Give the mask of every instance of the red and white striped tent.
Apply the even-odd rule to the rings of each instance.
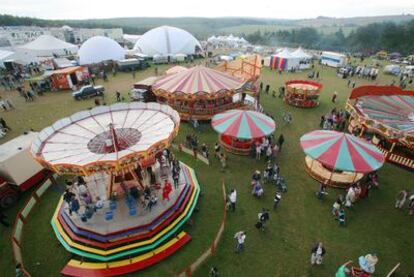
[[[195,96],[205,96],[211,98],[221,97],[227,94],[233,94],[244,85],[245,81],[239,78],[235,77],[223,72],[202,66],[196,66],[187,70],[166,76],[157,81],[152,87],[155,94],[160,95],[182,96],[191,98]]]
[[[298,69],[299,67],[300,62],[300,58],[297,57],[291,54],[287,48],[285,48],[280,52],[272,56],[271,55],[270,63],[270,67],[271,69],[280,70],[285,70]]]

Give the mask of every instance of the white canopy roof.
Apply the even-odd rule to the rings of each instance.
[[[39,62],[39,59],[33,55],[29,53],[19,50],[15,52],[3,50],[0,50],[0,66],[4,67],[4,62],[9,61],[20,64],[25,65],[27,64]]]
[[[308,59],[312,58],[312,56],[303,51],[303,50],[300,46],[298,49],[291,53],[291,55],[295,57],[304,59]]]
[[[135,43],[134,44],[138,41],[141,36],[142,35],[127,34],[123,34],[123,39],[131,43]]]
[[[96,164],[107,165],[117,161],[121,166],[124,159],[130,159],[131,156],[140,157],[155,147],[159,143],[166,140],[172,140],[175,131],[180,121],[178,113],[167,105],[161,105],[157,103],[120,103],[109,106],[96,107],[88,111],[82,111],[57,121],[53,125],[42,130],[32,144],[31,151],[33,155],[52,166],[62,165],[80,167]],[[113,131],[116,135],[118,144],[114,146],[114,140]],[[115,128],[111,131],[111,125]]]
[[[10,51],[4,50],[0,50],[0,66],[3,66],[3,62],[9,59],[10,59],[10,57],[15,53]]]
[[[66,55],[69,53],[76,54],[78,50],[77,46],[58,39],[50,35],[40,35],[37,39],[17,48],[19,49],[39,57],[51,56],[56,55]]]
[[[287,59],[290,58],[294,58],[287,48],[284,48],[282,51],[274,55],[275,56],[280,57],[278,58],[283,58]]]
[[[201,46],[199,42],[193,35],[186,31],[175,27],[167,26],[162,26],[153,29],[149,31],[142,35],[133,48],[142,53],[150,56],[154,56],[155,54],[162,55],[182,53],[187,54],[194,54],[196,46],[201,49]]]
[[[79,63],[80,65],[100,63],[101,62],[111,60],[121,60],[125,58],[126,51],[114,40],[110,38],[101,36],[95,36],[90,38],[83,43],[79,50]]]

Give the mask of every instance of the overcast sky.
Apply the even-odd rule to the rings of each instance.
[[[186,16],[205,17],[240,16],[293,19],[304,18],[313,18],[320,15],[335,17],[370,16],[409,13],[414,14],[414,0],[289,0],[285,1],[279,0],[210,0],[206,1],[188,0],[118,0],[114,1],[102,0],[0,0],[0,13],[51,19],[77,19],[123,17],[173,17]]]

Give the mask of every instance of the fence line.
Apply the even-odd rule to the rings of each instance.
[[[206,164],[206,165],[210,165],[210,162],[208,158],[207,158],[198,151],[196,150],[191,149],[187,147],[183,144],[174,144],[171,146],[175,149],[192,156],[196,159]]]
[[[40,199],[47,190],[55,181],[54,177],[50,174],[46,180],[33,192],[30,197],[26,202],[22,209],[17,214],[13,229],[12,235],[12,239],[13,257],[16,265],[20,264],[25,277],[30,277],[30,274],[24,267],[23,259],[21,251],[21,244],[23,236],[23,230],[29,216],[31,212],[37,205],[40,201]]]
[[[218,231],[215,238],[212,243],[207,250],[200,255],[193,263],[185,268],[182,272],[178,274],[178,277],[190,277],[197,269],[201,265],[213,254],[215,253],[219,243],[221,239],[224,232],[227,215],[226,198],[227,198],[225,186],[224,182],[223,181],[222,186],[224,205],[224,211],[222,220]]]

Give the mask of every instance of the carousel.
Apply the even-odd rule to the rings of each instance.
[[[156,96],[159,103],[166,103],[173,108],[179,113],[182,120],[209,120],[213,115],[231,109],[249,106],[244,101],[245,95],[243,91],[244,80],[230,75],[226,73],[202,66],[195,66],[195,67],[175,73],[167,75],[156,81],[152,88],[153,92]],[[242,97],[235,98],[238,93]],[[238,99],[235,103],[234,99]]]
[[[186,165],[175,160],[166,150],[178,132],[180,121],[178,113],[168,106],[155,103],[121,103],[110,106],[103,106],[80,112],[60,120],[40,132],[31,149],[33,156],[45,167],[65,177],[73,176],[73,184],[67,184],[67,190],[57,206],[51,222],[55,235],[64,248],[73,255],[61,273],[66,276],[115,276],[143,269],[165,259],[190,241],[191,237],[182,230],[182,226],[189,220],[197,202],[200,189],[194,171]],[[68,192],[73,193],[68,200]]]
[[[393,86],[361,86],[353,90],[347,102],[346,109],[350,114],[349,127],[349,131],[360,136],[366,136],[372,138],[372,142],[385,154],[387,160],[410,169],[414,169],[414,91],[405,91]]]
[[[276,126],[273,119],[261,113],[253,111],[243,110],[231,110],[215,115],[212,119],[211,124],[214,130],[219,133],[219,141],[223,148],[229,152],[242,155],[249,155],[251,151],[252,146],[258,143],[262,143],[262,139],[272,134],[275,130]]]
[[[315,107],[319,105],[319,101],[318,101],[321,90],[323,85],[317,82],[305,80],[292,80],[285,83],[286,90],[285,97],[285,102],[293,106],[307,108]]]
[[[384,164],[384,156],[374,145],[364,139],[358,138],[350,134],[333,131],[317,130],[303,135],[300,139],[300,144],[306,155],[305,160],[305,167],[308,174],[320,183],[324,183],[331,187],[345,188],[354,183],[359,181],[367,174],[377,170]]]

